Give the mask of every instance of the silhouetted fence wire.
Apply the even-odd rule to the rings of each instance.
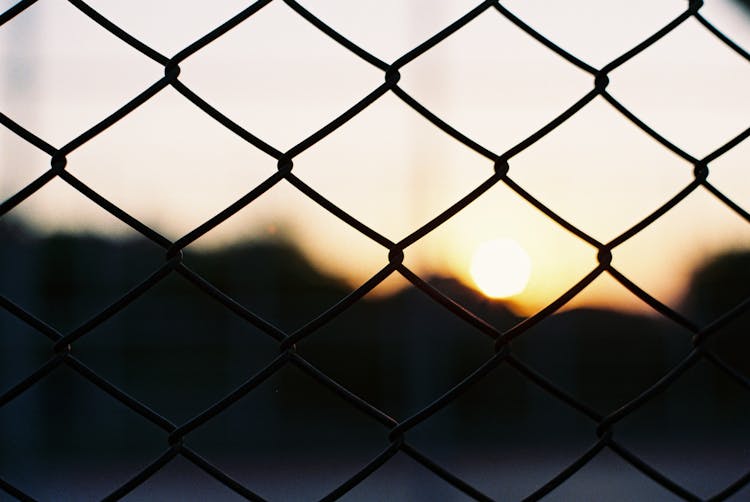
[[[538,388],[589,419],[596,438],[591,447],[526,498],[535,501],[554,490],[607,448],[646,476],[684,500],[702,500],[631,451],[617,439],[612,427],[664,391],[700,360],[708,362],[750,391],[750,381],[706,347],[706,340],[750,308],[750,298],[707,325],[701,327],[650,295],[611,265],[613,250],[646,228],[701,186],[749,223],[750,215],[709,182],[709,165],[750,136],[750,127],[703,158],[696,158],[654,130],[607,91],[610,74],[692,17],[732,50],[750,63],[750,54],[719,31],[699,12],[704,2],[691,0],[684,11],[661,29],[599,69],[589,65],[527,25],[497,1],[484,1],[447,27],[389,64],[353,43],[294,0],[280,0],[319,31],[384,73],[384,82],[335,119],[288,150],[278,150],[228,118],[179,80],[181,63],[268,5],[272,0],[258,1],[171,57],[166,57],[122,29],[81,0],[68,0],[76,8],[115,37],[164,67],[165,75],[105,119],[60,147],[55,147],[0,112],[0,124],[50,156],[50,169],[2,203],[0,213],[4,216],[56,177],[165,250],[165,259],[151,275],[104,310],[71,331],[63,334],[7,298],[0,296],[0,306],[50,340],[51,356],[45,364],[0,395],[1,408],[65,365],[131,410],[164,431],[165,451],[105,498],[113,501],[126,495],[180,455],[238,494],[252,500],[263,500],[249,485],[245,487],[184,443],[189,434],[226,410],[287,365],[295,366],[365,415],[384,426],[383,451],[364,466],[352,466],[352,475],[327,495],[323,500],[337,499],[377,470],[401,451],[446,482],[476,500],[492,500],[489,496],[441,466],[408,442],[408,432],[445,407],[500,365],[507,365]],[[227,208],[173,242],[105,198],[66,169],[67,156],[169,86],[248,144],[275,159],[279,170]],[[382,269],[341,301],[293,332],[283,331],[246,308],[183,263],[183,249],[280,183],[288,183],[332,214],[384,248],[387,261]],[[184,423],[175,424],[97,374],[72,353],[76,342],[170,275],[177,274],[222,305],[278,342],[280,354],[249,380],[209,408]],[[439,215],[398,242],[393,242],[338,207],[294,174],[294,159],[390,91],[445,133],[487,159],[488,177],[483,183]],[[593,269],[551,304],[504,332],[442,294],[403,264],[404,251],[496,185],[505,185],[570,233],[592,246],[598,253]],[[488,353],[486,362],[432,403],[408,418],[398,421],[346,388],[347,382],[335,381],[296,352],[295,344],[319,330],[393,274],[399,274],[441,306],[494,340],[494,352]],[[593,87],[548,124],[505,152],[494,152],[452,127],[399,86],[400,70],[485,12],[493,10],[571,64],[591,75]],[[512,179],[512,159],[573,116],[599,95],[651,138],[695,167],[693,180],[654,212],[609,242],[600,242],[554,212]],[[602,274],[607,274],[663,316],[693,333],[692,350],[659,381],[612,413],[602,415],[517,357],[510,342],[558,310]],[[709,499],[725,500],[750,483],[750,465],[748,472]],[[35,0],[21,1],[0,15],[0,27],[34,4]],[[0,490],[23,501],[35,499],[0,476]]]

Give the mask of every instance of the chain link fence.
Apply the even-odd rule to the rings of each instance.
[[[48,339],[52,353],[47,362],[0,394],[1,408],[66,366],[163,432],[165,444],[164,452],[107,496],[108,501],[124,497],[180,455],[239,495],[252,500],[264,500],[251,486],[244,486],[187,444],[190,434],[229,409],[283,368],[294,365],[360,413],[383,425],[383,450],[365,465],[351,466],[351,475],[323,498],[330,501],[345,495],[401,451],[443,480],[475,500],[492,500],[478,488],[439,464],[409,442],[409,431],[434,416],[499,367],[507,367],[561,403],[588,418],[595,441],[569,465],[526,497],[534,501],[549,494],[607,449],[670,492],[685,501],[702,499],[633,452],[614,433],[615,426],[670,387],[702,359],[750,391],[749,379],[707,347],[707,341],[750,308],[750,298],[707,325],[699,325],[648,294],[611,264],[614,250],[663,216],[696,190],[706,190],[749,223],[750,214],[713,185],[709,175],[710,164],[750,137],[750,127],[703,158],[696,158],[657,132],[608,92],[609,75],[691,18],[697,21],[731,50],[750,62],[750,54],[718,30],[701,14],[702,0],[691,0],[677,17],[637,45],[599,69],[591,66],[533,29],[496,0],[484,1],[424,42],[389,64],[350,41],[294,0],[279,0],[326,36],[383,72],[384,82],[335,119],[285,152],[281,151],[238,125],[179,80],[181,63],[261,10],[272,0],[260,0],[169,58],[135,38],[81,0],[68,0],[76,8],[115,37],[164,67],[164,76],[105,119],[58,148],[0,113],[2,125],[50,157],[50,169],[1,204],[0,215],[6,215],[56,177],[163,249],[165,258],[152,274],[105,309],[70,332],[60,332],[7,297],[0,297],[0,307]],[[227,208],[173,242],[102,196],[65,168],[68,156],[166,88],[171,87],[236,136],[277,161],[278,170]],[[278,185],[286,182],[336,217],[382,247],[388,259],[383,268],[345,298],[298,329],[290,332],[281,330],[216,287],[183,262],[183,249]],[[212,406],[183,423],[174,423],[98,374],[74,354],[76,343],[170,275],[179,275],[203,293],[278,343],[279,353],[263,369]],[[450,137],[486,158],[489,177],[470,193],[399,242],[393,242],[337,206],[294,174],[294,159],[388,93],[392,93]],[[407,249],[497,185],[505,185],[560,226],[598,251],[592,270],[552,303],[509,329],[503,331],[457,303],[407,267],[403,261]],[[399,274],[449,312],[495,341],[483,364],[433,402],[411,416],[398,420],[348,389],[346,381],[336,381],[299,354],[294,345],[311,336],[364,297],[392,274]],[[552,52],[591,76],[592,88],[552,121],[505,152],[492,151],[451,126],[399,86],[400,70],[458,31],[486,11],[495,11]],[[602,243],[556,213],[513,180],[513,158],[551,132],[599,96],[665,148],[694,166],[694,179],[658,209],[610,241]],[[681,361],[645,391],[611,413],[602,414],[569,393],[519,358],[510,344],[557,311],[601,275],[607,274],[662,316],[693,333],[692,348]],[[713,495],[710,500],[728,500],[750,482],[750,471]],[[20,500],[34,500],[33,495],[0,476],[0,490]],[[0,15],[0,26],[7,24],[36,1],[24,0]]]

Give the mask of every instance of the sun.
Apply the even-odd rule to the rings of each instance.
[[[527,285],[531,272],[531,261],[527,253],[514,239],[501,238],[482,243],[476,250],[471,261],[470,272],[472,278],[482,293],[491,298],[509,298],[522,292]]]

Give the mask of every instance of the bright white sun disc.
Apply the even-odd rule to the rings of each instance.
[[[480,290],[487,296],[491,298],[506,298],[514,296],[522,292],[527,285],[531,272],[531,262],[529,256],[515,240],[503,238],[485,242],[478,247],[472,258],[470,272],[472,278]]]

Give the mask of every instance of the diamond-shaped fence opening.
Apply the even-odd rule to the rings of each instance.
[[[682,305],[664,304],[658,283],[673,280],[671,268],[644,270],[634,255],[662,251],[648,234],[700,193],[745,229],[750,220],[742,190],[711,170],[746,170],[747,127],[740,104],[710,90],[685,103],[681,129],[666,125],[670,88],[681,73],[694,94],[709,82],[735,87],[708,62],[684,53],[664,69],[654,62],[660,52],[697,32],[748,73],[750,54],[703,15],[703,0],[682,1],[670,18],[661,5],[655,18],[616,42],[629,48],[609,56],[594,45],[579,57],[545,35],[545,23],[497,0],[481,1],[398,57],[383,59],[363,45],[373,37],[373,26],[337,31],[341,18],[330,5],[319,12],[295,0],[261,0],[235,8],[233,16],[169,54],[162,47],[176,45],[147,24],[122,25],[119,9],[73,0],[65,4],[21,0],[0,14],[0,29],[16,80],[8,110],[0,110],[5,165],[44,157],[50,167],[22,166],[24,174],[3,179],[0,236],[0,492],[21,500],[72,498],[243,499],[367,498],[444,499],[615,499],[635,492],[643,499],[723,500],[747,494],[750,472],[745,446],[732,438],[747,435],[750,345],[747,340],[749,260],[739,251],[697,273]],[[513,221],[516,203],[591,253],[585,268],[570,263],[562,281],[550,272],[537,283],[568,284],[524,317],[455,281],[433,276],[419,249],[431,240],[449,248],[439,230],[466,219]],[[304,251],[289,251],[276,227],[267,227],[264,243],[231,248],[231,253],[190,246],[218,227],[245,237],[262,237],[242,226],[273,192],[292,193],[325,214],[328,228],[341,227],[380,251],[379,266],[370,271],[364,258],[355,281],[327,277],[306,264]],[[87,64],[85,75],[67,75],[64,65],[51,65],[58,75],[40,75],[46,85],[88,96],[78,114],[41,120],[14,99],[35,68],[23,69],[25,21],[30,11],[51,6],[48,15],[63,9],[102,43],[84,47],[73,32],[52,54],[103,55],[123,73],[109,74]],[[390,113],[368,139],[369,150],[346,144],[349,132],[364,129],[370,111],[394,102],[432,129],[429,133],[472,152],[471,178],[446,183],[436,165],[463,157],[415,148],[406,162],[420,166],[403,178],[382,145],[409,145]],[[535,67],[523,69],[533,118],[513,124],[503,108],[523,108],[507,95],[494,102],[484,86],[446,106],[430,78],[448,79],[457,70],[463,85],[482,78],[482,71],[466,70],[465,59],[513,73],[513,43],[492,52],[508,29],[536,51]],[[41,198],[49,185],[61,186],[147,244],[120,237],[118,245],[97,238],[45,237],[17,222],[21,215],[66,212]],[[557,138],[568,138],[577,120],[602,109],[638,132],[637,139],[672,156],[669,169],[685,169],[678,182],[626,152],[607,151],[608,138],[618,127],[601,129],[582,152],[557,140],[557,153],[541,153]],[[153,174],[165,163],[201,173],[206,192],[231,192],[208,202],[192,194],[189,229],[121,201],[122,185],[153,198],[152,213],[180,198],[179,180]],[[330,254],[325,268],[357,267],[359,249],[332,231],[315,232],[301,213],[296,220],[316,251]],[[556,314],[605,284],[652,313],[652,318],[586,309]],[[166,96],[211,124],[211,136],[231,136],[225,152],[186,120],[172,128],[157,105]],[[413,214],[368,183],[381,161],[390,186],[415,198],[434,189]],[[543,177],[566,179],[574,189],[558,201],[534,185]],[[130,139],[155,142],[170,136],[157,160],[142,157]],[[554,81],[542,63],[551,57],[583,79]],[[585,170],[564,167],[586,157],[597,164],[597,181],[576,180]],[[514,204],[482,207],[471,203],[499,191],[514,196]],[[394,236],[372,225],[381,211],[407,233]],[[695,224],[691,256],[714,245]],[[633,77],[637,63],[662,73],[650,84]],[[125,99],[113,105],[97,94],[110,81]],[[622,179],[648,189],[649,200],[617,189]],[[295,65],[293,82],[271,73],[270,63]],[[629,206],[607,222],[594,213],[606,204]],[[583,36],[602,36],[607,26],[586,20]],[[456,65],[433,73],[437,53],[445,53]],[[389,53],[404,42],[380,26]],[[711,122],[692,125],[697,108],[711,108]],[[231,95],[249,94],[247,108],[231,110]],[[304,42],[287,37],[285,22],[304,31]],[[637,241],[648,247],[620,262],[618,258]],[[483,107],[476,129],[463,111]],[[328,194],[339,182],[352,185],[346,196]],[[358,74],[347,76],[339,64],[354,60]],[[162,23],[178,22],[183,13],[179,4]],[[199,32],[205,18],[193,19],[188,32]],[[232,52],[236,43],[251,45],[245,53]],[[560,261],[550,240],[544,252]],[[628,16],[638,18],[638,9],[621,6]],[[563,16],[588,15],[566,7]],[[619,169],[607,183],[606,168]],[[366,10],[354,16],[367,25]],[[487,78],[499,86],[502,74]],[[407,287],[393,294],[395,281]]]

